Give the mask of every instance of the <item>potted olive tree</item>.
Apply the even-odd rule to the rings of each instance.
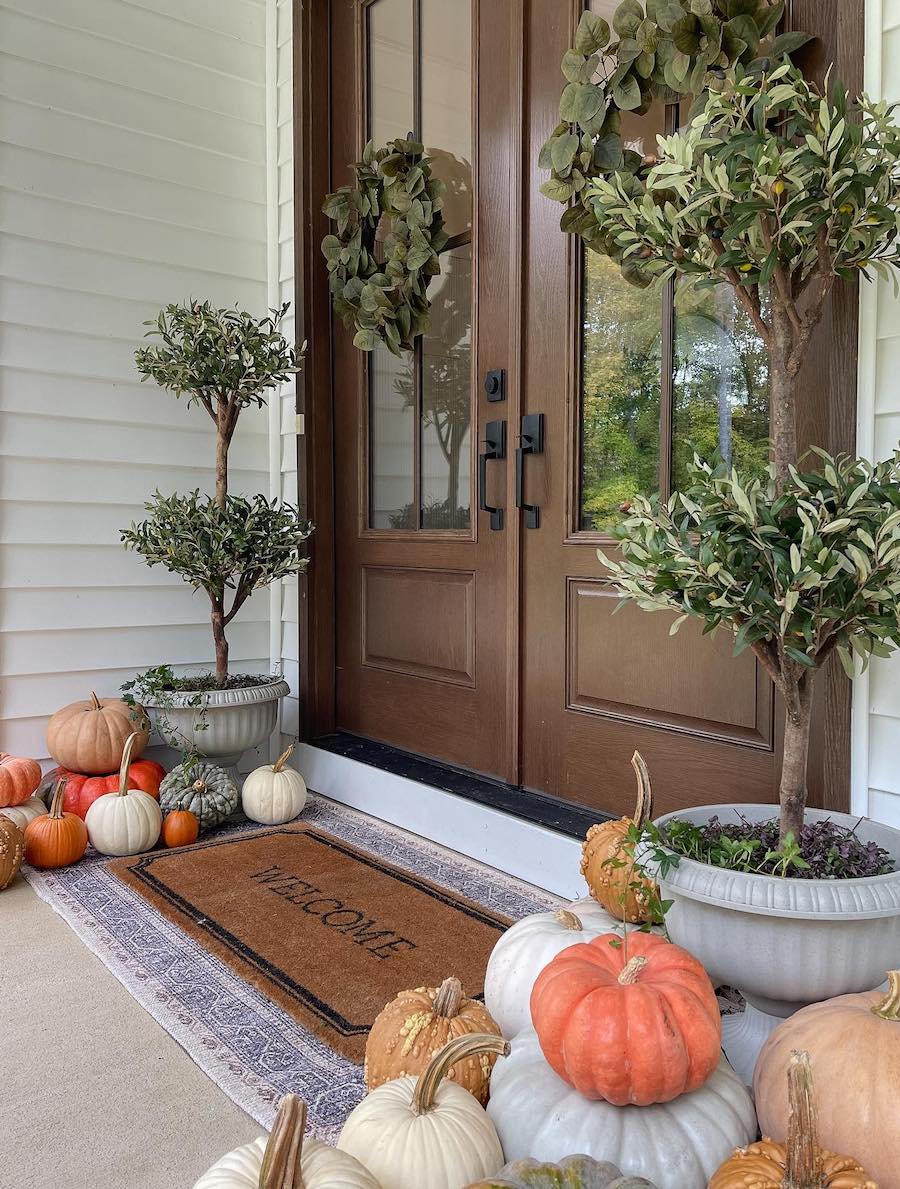
[[[258,494],[248,497],[229,493],[228,453],[241,413],[252,404],[262,408],[270,392],[298,372],[304,348],[296,353],[279,331],[287,306],[260,319],[238,309],[215,309],[208,303],[191,302],[162,309],[147,336],[160,340],[135,352],[139,374],[205,410],[215,426],[215,493],[155,494],[146,505],[148,518],[121,531],[124,546],[141,554],[149,566],[162,565],[208,596],[215,671],[177,678],[168,665],[147,671],[125,688],[140,704],[156,708],[157,728],[173,746],[233,765],[244,750],[258,746],[275,728],[279,703],[290,688],[279,676],[231,673],[227,629],[253,592],[306,567],[303,547],[313,528],[293,505]]]
[[[873,986],[883,977],[886,954],[900,955],[900,833],[872,822],[806,809],[810,724],[816,675],[834,653],[849,671],[900,646],[900,454],[879,465],[817,452],[801,461],[796,428],[798,377],[831,288],[845,279],[887,277],[897,263],[900,208],[900,134],[886,105],[849,101],[839,85],[825,96],[790,63],[765,61],[750,72],[740,67],[714,78],[704,108],[682,133],[659,139],[659,152],[641,180],[623,173],[592,179],[586,197],[599,237],[615,246],[627,271],[641,279],[686,276],[705,284],[729,283],[766,345],[769,355],[772,462],[768,479],[750,478],[696,459],[689,487],[666,500],[635,498],[614,533],[622,547],[615,559],[599,554],[624,596],[649,610],[675,611],[674,632],[687,617],[734,632],[737,651],[750,647],[782,697],[785,719],[779,818],[770,806],[710,806],[661,819],[655,841],[681,860],[662,875],[663,895],[674,901],[667,921],[673,938],[698,955],[717,979],[742,989],[752,1009],[738,1024],[744,1036],[757,1030],[737,1058],[743,1070],[774,1015],[786,1015],[805,1003]]]

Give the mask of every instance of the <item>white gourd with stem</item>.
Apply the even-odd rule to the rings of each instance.
[[[242,791],[242,808],[247,817],[261,824],[272,825],[284,823],[298,816],[306,805],[307,791],[305,781],[299,772],[286,764],[295,749],[292,743],[274,763],[257,768],[246,777]]]
[[[102,854],[117,856],[134,855],[151,849],[158,841],[162,825],[162,816],[159,804],[151,795],[139,789],[128,787],[128,778],[133,748],[140,737],[139,733],[132,733],[125,742],[119,773],[118,791],[98,797],[88,809],[85,820],[91,844]]]
[[[29,822],[47,813],[47,806],[41,797],[32,797],[18,805],[0,808],[0,816],[6,817],[24,831]]]

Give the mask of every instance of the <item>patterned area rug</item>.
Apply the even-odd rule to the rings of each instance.
[[[232,1100],[266,1128],[271,1124],[277,1102],[284,1093],[295,1092],[309,1104],[310,1128],[321,1138],[334,1142],[347,1114],[365,1094],[361,1066],[341,1055],[272,1001],[116,877],[105,860],[96,857],[57,872],[23,871],[33,888],[56,910],[119,980]],[[558,905],[558,898],[436,845],[320,797],[310,797],[302,821],[386,861],[440,885],[498,915],[512,919]],[[235,837],[250,827],[244,827],[221,837]]]

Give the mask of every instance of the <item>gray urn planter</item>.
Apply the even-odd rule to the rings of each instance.
[[[684,858],[660,882],[663,898],[673,900],[665,922],[671,939],[699,958],[716,984],[738,988],[748,1003],[745,1014],[723,1018],[723,1049],[736,1070],[749,1084],[758,1051],[778,1022],[806,1005],[842,994],[872,989],[884,981],[886,970],[900,967],[900,870],[881,876],[843,880],[807,880],[734,872]],[[809,808],[807,819],[830,819],[852,830],[864,841],[873,841],[889,852],[900,869],[900,831],[867,819]],[[676,818],[701,825],[714,816],[725,822],[746,818],[755,822],[773,818],[778,806],[727,804],[680,811],[657,819],[658,827]]]
[[[174,692],[166,695],[165,704],[143,702],[155,710],[156,726],[161,736],[173,747],[182,751],[192,749],[221,766],[228,767],[235,765],[244,751],[257,747],[269,737],[276,727],[279,703],[290,691],[288,683],[280,678],[274,678],[269,682],[240,689],[213,690],[199,695],[192,692]]]

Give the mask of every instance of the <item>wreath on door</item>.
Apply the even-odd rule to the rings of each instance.
[[[448,242],[442,215],[444,183],[432,175],[431,162],[422,144],[410,138],[396,138],[377,150],[371,141],[367,144],[361,161],[354,163],[355,184],[342,187],[327,196],[322,209],[334,225],[334,231],[323,239],[322,250],[326,260],[334,311],[354,334],[353,345],[370,353],[380,341],[395,355],[413,348],[414,340],[428,329],[430,304],[426,292],[432,278],[440,273],[439,255]]]

